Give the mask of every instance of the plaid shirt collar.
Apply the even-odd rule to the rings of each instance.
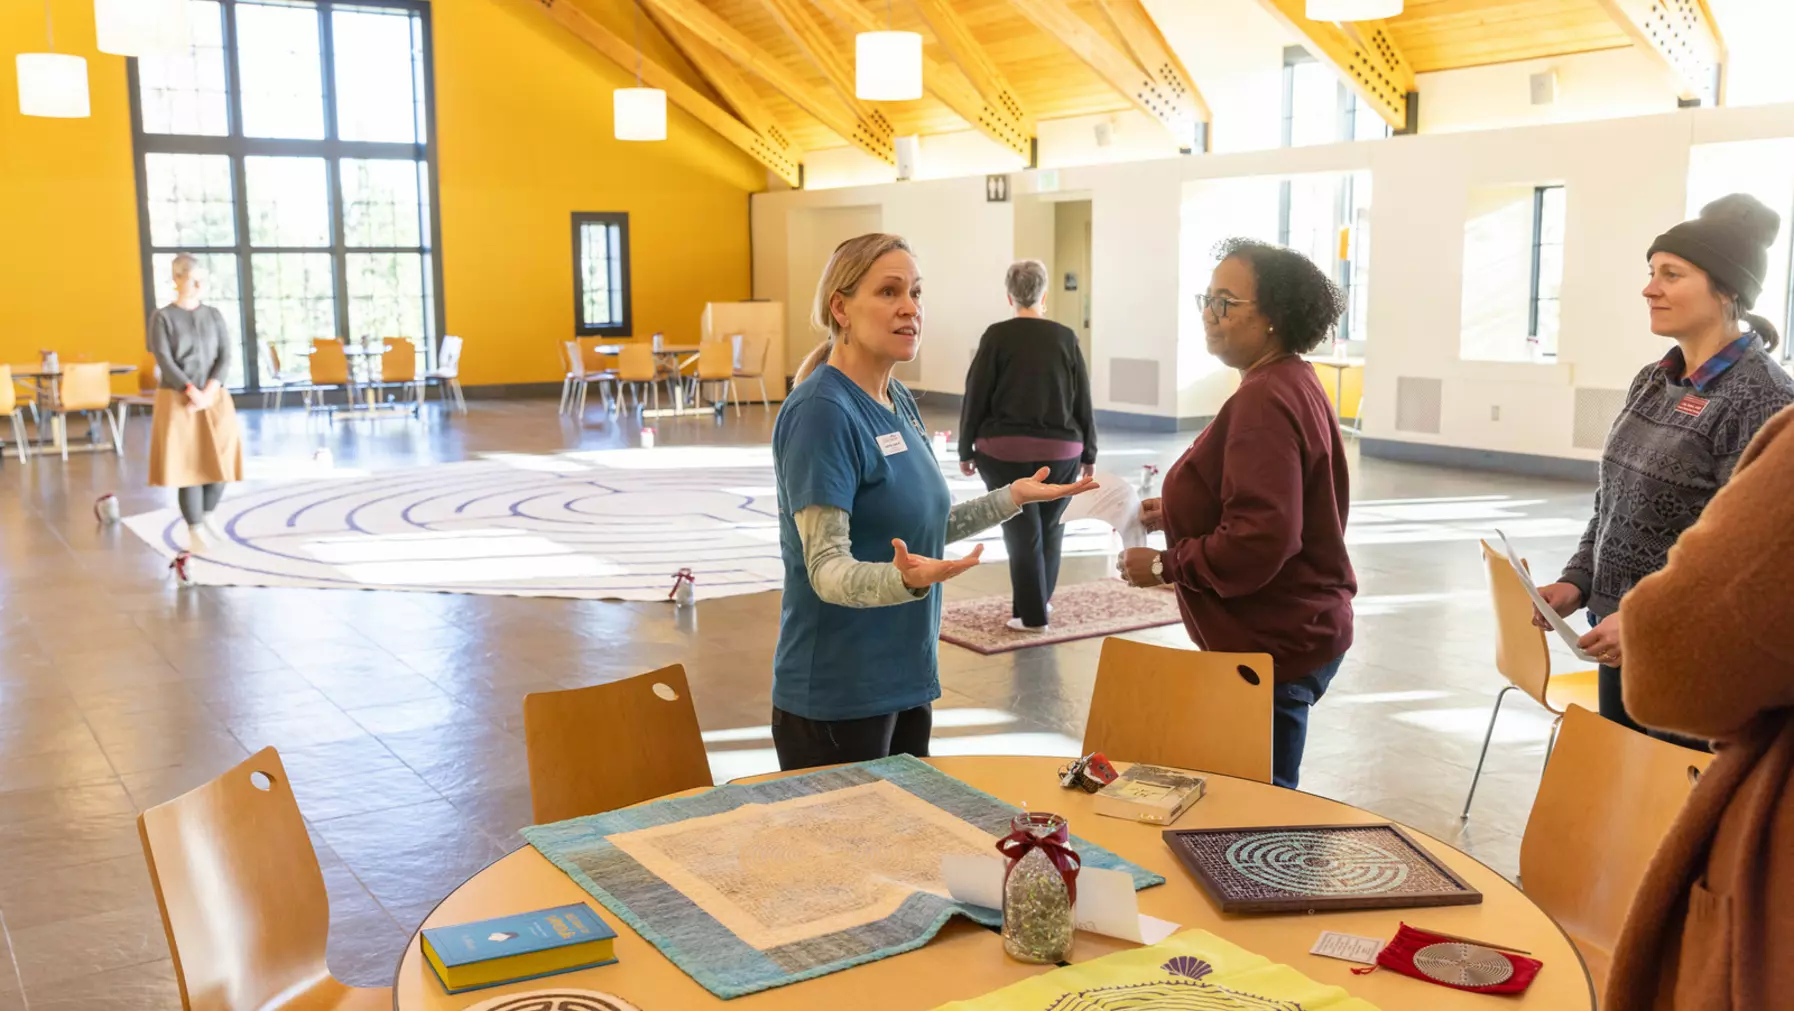
[[[1702,394],[1722,375],[1745,355],[1756,343],[1756,334],[1746,333],[1719,351],[1690,374],[1684,375],[1685,361],[1681,348],[1676,346],[1660,361],[1659,366],[1666,374],[1672,384],[1691,387]]]

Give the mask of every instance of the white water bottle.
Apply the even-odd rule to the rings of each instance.
[[[331,469],[333,466],[333,458],[331,450],[327,447],[321,447],[314,452],[314,462],[319,468],[326,469]]]
[[[645,427],[641,429],[641,444],[642,448],[653,448],[655,444],[656,433],[654,428],[650,427]]]

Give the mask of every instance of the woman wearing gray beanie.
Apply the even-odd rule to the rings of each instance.
[[[1652,332],[1676,343],[1666,356],[1638,373],[1608,437],[1601,459],[1594,511],[1577,550],[1557,583],[1541,588],[1542,597],[1563,616],[1585,606],[1595,627],[1580,643],[1598,662],[1601,715],[1639,730],[1624,709],[1621,688],[1621,599],[1639,580],[1665,566],[1669,549],[1728,479],[1741,454],[1763,423],[1794,400],[1794,381],[1770,353],[1781,339],[1773,323],[1750,311],[1764,286],[1768,250],[1779,232],[1780,215],[1749,195],[1731,194],[1706,205],[1697,218],[1678,224],[1657,238],[1648,251],[1649,281],[1643,290]]]

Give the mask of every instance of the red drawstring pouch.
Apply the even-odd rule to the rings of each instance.
[[[1437,978],[1421,970],[1415,963],[1414,956],[1429,945],[1462,943],[1451,937],[1430,933],[1402,923],[1396,936],[1378,953],[1376,966],[1352,969],[1353,974],[1366,974],[1381,966],[1408,976],[1455,989],[1478,993],[1497,994],[1519,994],[1525,992],[1543,965],[1539,960],[1488,948],[1511,964],[1513,973],[1501,982],[1488,985],[1465,985]]]

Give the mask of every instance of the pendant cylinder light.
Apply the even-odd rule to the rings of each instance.
[[[923,41],[919,33],[903,31],[860,32],[856,37],[855,94],[859,99],[874,101],[908,101],[920,99],[923,93]]]
[[[21,53],[16,56],[19,108],[22,115],[55,118],[84,118],[90,115],[89,95],[86,59],[77,56],[55,53]]]
[[[1399,16],[1403,11],[1403,0],[1307,0],[1305,14],[1310,21],[1343,22],[1377,20]]]
[[[658,88],[617,88],[613,93],[614,135],[619,141],[664,141],[667,135],[666,93]]]
[[[141,56],[186,50],[191,44],[187,0],[94,0],[97,46],[100,51],[123,56]]]

